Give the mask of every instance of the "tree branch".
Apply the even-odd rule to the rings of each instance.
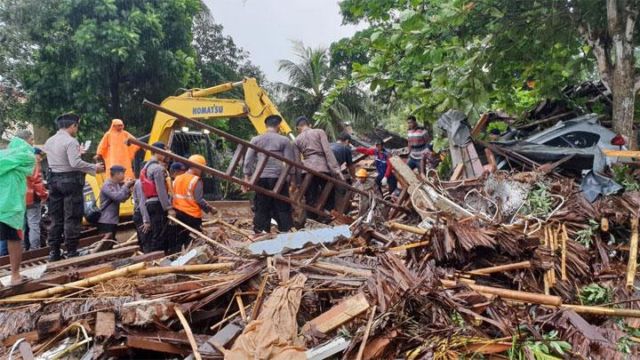
[[[594,33],[588,24],[579,23],[578,28],[579,33],[581,34],[583,38],[592,49],[595,57],[599,73],[602,81],[610,91],[610,82],[613,69],[613,65],[611,64],[609,51],[606,46],[602,41],[598,34]]]

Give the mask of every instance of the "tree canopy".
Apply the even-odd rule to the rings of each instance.
[[[386,91],[394,100],[403,102],[407,112],[416,112],[423,117],[433,120],[448,108],[459,108],[473,117],[486,110],[498,107],[513,113],[519,113],[537,99],[558,95],[563,87],[587,79],[600,77],[614,94],[614,127],[632,138],[632,132],[628,125],[622,126],[624,114],[615,105],[617,98],[632,103],[637,89],[620,88],[614,80],[614,70],[635,63],[635,53],[620,45],[618,55],[614,45],[622,28],[628,28],[625,41],[633,48],[637,45],[635,18],[638,11],[637,2],[620,0],[597,1],[587,0],[565,1],[540,0],[526,1],[492,0],[484,1],[448,0],[343,0],[340,4],[344,21],[353,23],[367,21],[370,25],[368,62],[353,64],[354,77],[370,85],[373,91]],[[634,68],[625,71],[632,80],[636,77]],[[609,63],[609,70],[601,63]]]

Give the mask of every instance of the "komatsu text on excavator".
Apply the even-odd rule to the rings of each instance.
[[[161,106],[188,117],[201,120],[247,117],[260,135],[266,131],[264,120],[271,115],[281,115],[276,107],[254,78],[246,78],[242,81],[223,84],[204,89],[190,89],[180,95],[168,97],[162,101]],[[186,157],[192,154],[202,154],[207,160],[209,166],[215,165],[217,154],[221,149],[211,140],[207,131],[192,131],[165,113],[156,112],[150,134],[139,139],[151,144],[158,141],[164,142],[173,153]],[[103,174],[99,174],[95,177],[87,174],[84,192],[85,204],[93,204],[98,197],[102,184],[105,179]],[[203,178],[205,196],[210,199],[215,199],[217,195],[216,179],[212,178]],[[242,87],[244,99],[218,98],[213,96]],[[131,216],[133,212],[133,204],[130,200],[120,206],[120,215],[124,217]],[[283,135],[293,137],[292,131],[287,122],[283,120],[280,130]],[[134,165],[137,174],[141,166],[142,157]],[[146,154],[144,158],[148,158],[151,154]]]

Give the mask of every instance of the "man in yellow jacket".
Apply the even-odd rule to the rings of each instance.
[[[113,165],[118,165],[125,168],[125,179],[135,179],[132,167],[132,162],[135,157],[135,153],[140,149],[135,145],[127,145],[126,142],[132,135],[125,130],[123,121],[119,119],[113,119],[111,127],[104,135],[97,148],[96,155],[96,160],[103,158],[105,165],[105,169],[110,169]]]
[[[187,225],[197,230],[201,230],[203,211],[208,214],[214,210],[205,200],[203,194],[203,184],[200,176],[202,170],[192,167],[188,171],[176,177],[173,183],[173,200],[172,205],[176,212],[176,218]],[[178,245],[188,244],[189,234],[187,230],[183,229],[177,233]],[[206,159],[201,155],[193,155],[187,160],[197,163],[206,167]]]

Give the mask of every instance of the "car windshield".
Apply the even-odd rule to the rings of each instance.
[[[545,142],[544,145],[556,147],[586,148],[592,147],[597,144],[600,138],[600,135],[594,133],[582,131],[576,131],[563,134]]]

